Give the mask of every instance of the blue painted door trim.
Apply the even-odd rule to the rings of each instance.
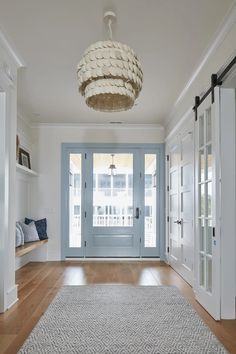
[[[107,149],[112,149],[127,152],[131,150],[138,151],[139,155],[143,157],[145,153],[156,153],[157,155],[158,170],[159,172],[157,176],[158,181],[157,196],[157,244],[159,248],[157,253],[157,249],[145,248],[143,247],[144,229],[144,219],[142,216],[139,222],[141,242],[139,257],[159,257],[164,260],[165,256],[165,167],[164,144],[100,144],[88,143],[84,144],[74,143],[62,143],[61,186],[61,228],[62,232],[61,239],[61,253],[62,259],[69,257],[82,257],[86,256],[84,247],[72,249],[68,247],[69,231],[69,185],[68,181],[69,175],[69,153],[82,153],[82,172],[84,165],[84,159],[85,153],[89,154],[89,151],[109,152]],[[88,196],[83,187],[82,194],[82,215],[83,217],[85,208],[88,204]],[[82,245],[84,245],[85,235],[88,231],[86,228],[86,223],[82,218]],[[144,190],[141,179],[140,188],[142,185],[142,192],[139,193],[140,198],[144,200],[143,190]],[[84,177],[88,180],[88,170],[82,178],[82,185]],[[133,256],[137,256],[135,253]],[[143,166],[141,166],[143,171]]]
[[[69,164],[70,160],[70,153],[76,153],[81,154],[82,158],[82,171],[83,171],[85,156],[86,151],[84,149],[75,147],[70,147],[66,144],[62,144],[62,152],[61,175],[61,228],[62,232],[61,237],[61,258],[64,259],[67,257],[84,257],[84,233],[84,224],[82,220],[84,213],[84,207],[85,195],[84,188],[81,189],[81,242],[82,248],[73,248],[69,247],[69,176],[70,168]],[[82,172],[82,178],[81,185],[84,186],[84,177]]]

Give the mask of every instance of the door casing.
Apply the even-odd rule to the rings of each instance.
[[[157,190],[157,214],[158,221],[157,234],[157,238],[159,245],[159,255],[160,259],[164,260],[165,254],[165,175],[164,152],[164,144],[92,144],[86,143],[82,144],[76,143],[63,143],[61,147],[61,154],[62,158],[61,169],[61,228],[62,232],[61,237],[61,258],[64,259],[67,257],[85,257],[86,253],[83,246],[79,249],[75,248],[69,250],[68,245],[69,220],[68,215],[69,195],[67,185],[68,187],[69,156],[70,153],[82,153],[82,163],[84,162],[85,154],[91,152],[105,151],[108,152],[112,150],[121,151],[125,151],[134,150],[141,154],[150,153],[156,153],[159,173],[158,178],[159,187]],[[140,252],[141,257],[156,257],[157,255],[150,249],[145,250],[143,246],[143,233],[141,236],[141,248]],[[84,215],[86,203],[86,192],[83,187],[82,192],[82,215]],[[82,222],[82,244],[86,241],[85,236],[86,231],[84,222]],[[82,181],[82,185],[84,185],[84,179],[88,179],[87,175]]]

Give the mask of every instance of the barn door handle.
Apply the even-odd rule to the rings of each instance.
[[[139,213],[139,209],[137,206],[135,213],[135,218],[138,219],[139,219],[140,211]]]

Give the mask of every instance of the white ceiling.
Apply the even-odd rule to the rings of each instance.
[[[0,28],[23,58],[26,64],[26,68],[20,70],[18,85],[18,103],[21,111],[36,122],[63,123],[106,123],[112,121],[120,121],[126,123],[162,123],[172,108],[177,98],[200,60],[202,54],[210,44],[215,34],[231,5],[234,0],[19,0],[0,0]],[[118,113],[98,113],[88,108],[77,90],[76,70],[77,64],[86,48],[95,41],[106,39],[106,31],[102,20],[103,12],[108,9],[116,10],[118,20],[113,32],[115,39],[131,46],[136,52],[142,64],[144,76],[143,90],[138,100],[138,104],[130,111]]]

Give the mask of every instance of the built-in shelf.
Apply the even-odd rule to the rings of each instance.
[[[35,176],[38,176],[38,173],[33,170],[30,169],[24,166],[17,163],[16,164],[16,171],[27,175],[33,176],[37,177]]]
[[[39,247],[48,242],[48,240],[46,239],[44,240],[40,240],[38,241],[25,243],[25,244],[16,248],[16,253],[14,254],[19,257],[24,255]]]

